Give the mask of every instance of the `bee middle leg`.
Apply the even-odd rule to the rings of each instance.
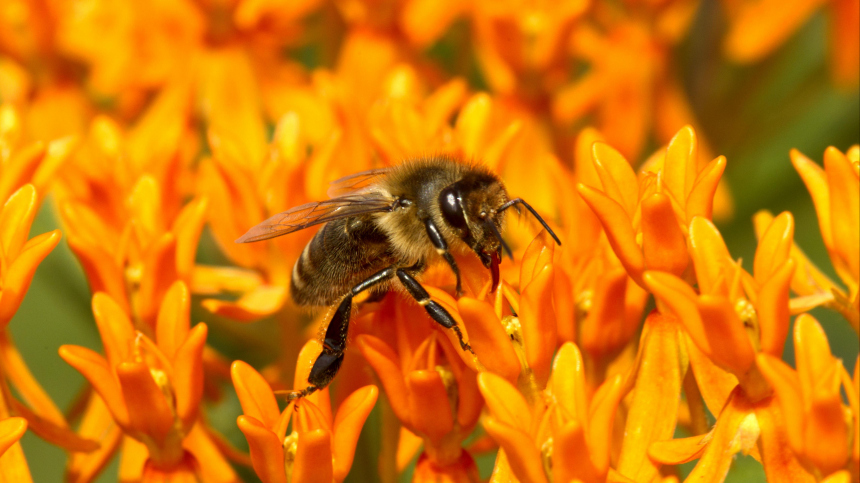
[[[434,321],[447,329],[453,330],[458,337],[462,350],[466,351],[473,352],[469,344],[464,341],[462,333],[456,321],[447,310],[442,307],[439,303],[431,299],[428,293],[414,277],[409,273],[408,269],[398,268],[396,273],[401,282],[410,294],[418,303],[424,307],[427,312]]]
[[[327,386],[333,379],[339,370],[344,358],[344,352],[346,348],[349,323],[351,316],[353,298],[364,291],[393,278],[395,274],[395,267],[390,267],[376,273],[353,287],[340,303],[327,327],[323,341],[323,350],[314,362],[308,378],[309,386],[301,391],[293,391],[286,398],[291,401],[308,395]]]

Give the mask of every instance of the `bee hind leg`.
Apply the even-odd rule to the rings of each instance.
[[[340,303],[327,327],[323,341],[323,350],[314,362],[308,378],[309,387],[299,391],[293,391],[287,396],[290,401],[304,397],[326,387],[334,379],[342,364],[346,347],[348,330],[354,296],[394,277],[395,270],[392,266],[376,273],[353,287]]]
[[[427,312],[434,321],[447,329],[453,330],[458,337],[462,350],[474,353],[469,344],[464,341],[462,333],[456,321],[447,310],[442,307],[439,303],[431,299],[428,293],[414,277],[407,271],[403,269],[397,269],[396,273],[401,282],[410,294],[418,303],[424,307]]]

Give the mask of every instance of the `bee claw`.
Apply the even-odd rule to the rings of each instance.
[[[288,393],[287,397],[287,401],[291,402],[296,400],[307,396],[317,391],[319,388],[315,386],[310,386],[300,391],[292,391]]]

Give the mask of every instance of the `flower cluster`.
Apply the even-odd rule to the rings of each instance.
[[[80,483],[95,481],[116,457],[119,481],[230,483],[254,474],[266,483],[343,482],[363,453],[363,431],[379,436],[378,461],[360,467],[391,483],[411,468],[412,482],[584,482],[725,481],[737,452],[753,456],[770,481],[850,482],[860,479],[860,362],[836,358],[818,315],[828,313],[860,334],[860,146],[825,149],[822,164],[787,146],[782,164],[792,164],[809,192],[831,267],[818,268],[795,242],[795,215],[760,211],[752,218],[758,242],[751,262],[734,256],[718,225],[736,209],[723,173],[732,168],[716,136],[712,142],[680,74],[680,50],[709,10],[721,9],[725,22],[717,47],[731,63],[751,64],[770,56],[819,9],[821,2],[725,1],[713,6],[696,0],[531,2],[396,0],[79,1],[3,0],[0,17],[0,481],[33,481],[20,440],[27,430],[67,452],[65,479]],[[335,309],[309,315],[291,296],[296,264],[315,232],[311,229],[246,245],[233,242],[248,229],[285,209],[337,195],[337,178],[430,155],[483,165],[502,179],[511,198],[523,196],[551,229],[508,222],[505,237],[513,250],[496,281],[473,253],[454,253],[459,279],[442,260],[430,260],[419,278],[432,301],[456,321],[458,333],[431,321],[428,306],[395,287],[380,299],[356,294],[342,370],[331,386],[304,393],[317,359],[333,349],[322,334]],[[41,263],[63,239],[85,274],[100,349],[63,344],[58,355],[87,380],[72,409],[62,411],[34,378],[8,329]],[[855,97],[860,79],[860,4],[855,0],[828,2],[832,80]],[[279,334],[267,349],[242,338],[218,345],[251,323],[275,325]],[[31,226],[41,207],[55,212],[61,228],[30,236]],[[223,393],[235,393],[241,407],[226,430],[215,415],[231,407]],[[479,471],[481,461],[492,461],[492,471]],[[789,341],[795,358],[783,359]],[[680,465],[696,461],[687,475]]]

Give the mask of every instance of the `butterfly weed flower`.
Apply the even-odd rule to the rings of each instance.
[[[797,309],[810,309],[817,305],[822,304],[839,312],[850,324],[856,332],[860,332],[860,237],[860,172],[860,147],[854,146],[844,154],[832,146],[824,152],[824,169],[796,150],[790,151],[792,162],[806,185],[815,206],[820,232],[835,271],[847,289],[843,289],[820,272],[797,247],[793,247],[792,258],[800,269],[792,283],[792,289],[804,298]]]
[[[462,446],[463,441],[472,433],[478,421],[483,405],[475,380],[474,362],[458,348],[460,344],[445,331],[433,330],[422,308],[399,299],[395,304],[402,327],[398,327],[394,347],[384,340],[368,333],[358,336],[357,341],[361,353],[373,369],[382,384],[389,403],[398,420],[409,433],[419,438],[423,445],[415,475],[415,481],[474,481],[477,477],[477,469],[471,455]],[[432,297],[454,314],[455,301],[443,291],[426,286]],[[409,439],[401,438],[399,452],[415,452],[418,448],[408,446]]]
[[[856,364],[853,382],[846,372],[841,361],[831,355],[828,341],[819,323],[811,316],[802,313],[797,319],[794,329],[797,371],[792,369],[779,359],[769,354],[762,353],[757,356],[757,362],[764,376],[774,388],[775,394],[784,415],[788,442],[791,448],[801,461],[817,478],[832,477],[841,473],[847,477],[850,473],[856,480],[858,469],[857,433],[858,415],[857,369]],[[845,407],[840,391],[843,387],[850,405]]]
[[[93,311],[105,351],[104,356],[84,347],[65,345],[59,349],[60,356],[83,375],[90,382],[101,401],[102,412],[85,419],[85,430],[105,431],[100,435],[105,449],[95,455],[99,460],[83,458],[73,460],[67,469],[68,477],[76,481],[89,481],[96,476],[113,454],[121,447],[120,475],[124,478],[141,479],[145,481],[181,481],[196,478],[202,481],[217,482],[237,481],[236,475],[209,435],[200,414],[200,403],[203,392],[203,353],[208,329],[204,322],[190,327],[190,294],[182,281],[173,284],[162,302],[154,329],[154,340],[137,329],[121,306],[105,293],[99,292],[93,298]]]
[[[366,420],[377,399],[378,391],[375,386],[366,386],[355,391],[340,403],[337,413],[333,415],[328,389],[323,389],[298,401],[291,402],[284,410],[280,411],[271,386],[257,371],[241,360],[232,364],[231,374],[244,414],[238,417],[237,424],[248,441],[254,470],[264,483],[313,482],[327,483],[344,481],[351,468],[359,435]],[[314,340],[307,342],[299,354],[295,380],[297,388],[304,388],[312,363],[323,348],[319,342]]]

